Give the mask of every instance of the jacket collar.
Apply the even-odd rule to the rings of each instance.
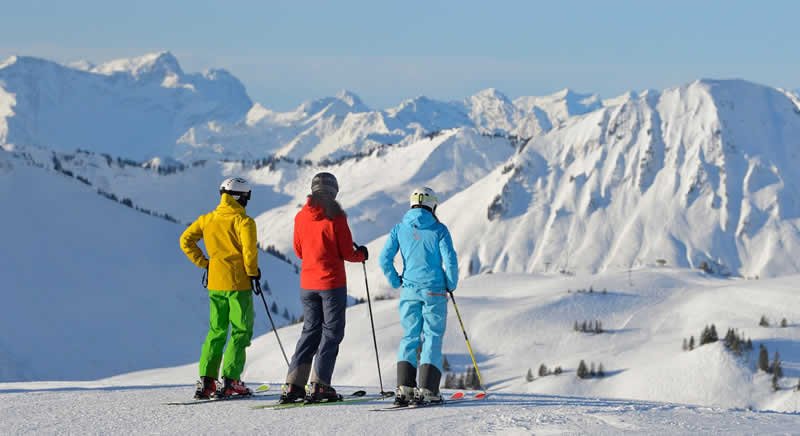
[[[221,196],[220,203],[215,210],[216,212],[224,214],[234,214],[245,215],[245,209],[230,195],[224,192]]]

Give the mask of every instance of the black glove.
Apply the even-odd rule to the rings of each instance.
[[[262,291],[261,288],[260,282],[261,276],[261,272],[259,267],[258,270],[258,275],[256,276],[249,276],[251,282],[254,282],[253,289],[254,294],[258,296],[259,294],[260,296]]]
[[[368,260],[369,256],[368,250],[366,246],[358,246],[356,250],[364,254],[364,261]]]

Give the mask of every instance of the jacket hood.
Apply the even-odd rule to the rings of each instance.
[[[224,192],[221,196],[220,203],[215,210],[215,212],[225,214],[236,214],[245,215],[245,209],[230,195]]]
[[[422,208],[413,208],[406,213],[402,222],[416,228],[426,229],[431,227],[438,222],[431,212]]]
[[[325,196],[317,196],[314,194],[308,196],[306,204],[304,208],[311,217],[313,221],[318,221],[327,219],[331,219],[331,220],[340,215],[345,215],[345,213],[339,204],[332,198]]]

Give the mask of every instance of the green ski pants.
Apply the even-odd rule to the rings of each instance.
[[[222,370],[222,376],[230,379],[241,380],[241,374],[244,368],[246,357],[246,349],[250,344],[253,332],[254,317],[252,291],[215,291],[209,290],[210,315],[209,324],[209,331],[202,348],[202,352],[199,364],[199,375],[218,378],[220,364],[223,359],[223,351],[228,335],[228,329],[229,323],[231,328],[231,338],[224,354],[224,366]]]

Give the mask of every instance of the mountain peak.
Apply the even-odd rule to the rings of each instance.
[[[102,64],[92,69],[92,72],[108,75],[120,72],[127,72],[136,77],[148,74],[172,74],[183,75],[183,72],[176,57],[170,51],[163,51],[132,58],[125,58],[113,60]]]
[[[488,98],[497,99],[505,101],[510,101],[506,95],[499,91],[495,88],[488,88],[477,93],[473,95],[473,97],[482,98]]]
[[[344,102],[348,105],[352,107],[356,107],[363,106],[363,103],[359,96],[349,90],[343,89],[336,94],[335,98]]]
[[[2,69],[12,65],[17,62],[18,58],[18,57],[14,55],[1,62],[0,63],[0,69]]]

